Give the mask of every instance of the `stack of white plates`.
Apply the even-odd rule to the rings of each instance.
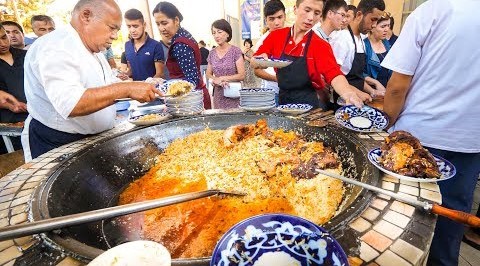
[[[274,90],[265,88],[256,88],[254,89],[244,89],[240,90],[240,108],[241,108],[247,111],[265,111],[270,109],[276,106],[275,101],[275,94]]]
[[[203,92],[200,90],[194,90],[183,96],[175,97],[167,97],[165,101],[166,108],[168,113],[175,116],[186,116],[199,114],[204,111],[203,98]]]

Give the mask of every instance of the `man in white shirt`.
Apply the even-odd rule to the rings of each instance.
[[[340,30],[346,21],[346,13],[347,5],[344,0],[330,0],[326,2],[326,3],[322,13],[322,19],[318,26],[314,28],[315,32],[323,39],[328,42],[330,41],[330,37],[331,33],[335,31]]]
[[[372,29],[376,22],[382,15],[385,8],[385,4],[383,0],[362,0],[358,5],[355,17],[346,30],[339,31],[331,35],[330,43],[336,59],[347,79],[351,85],[362,91],[365,91],[373,96],[378,95],[383,95],[385,89],[380,82],[370,78],[364,79],[363,74],[366,62],[364,45],[361,34],[366,34]],[[375,89],[369,86],[372,85]]]
[[[433,154],[443,157],[455,165],[457,172],[453,178],[438,183],[442,196],[442,205],[449,208],[466,212],[470,212],[472,205],[474,191],[480,171],[480,122],[478,116],[480,112],[480,76],[477,72],[480,68],[480,51],[477,44],[478,32],[480,21],[477,12],[480,8],[480,2],[473,0],[436,0],[423,3],[409,15],[398,39],[382,63],[383,67],[393,70],[393,74],[387,86],[383,110],[388,114],[392,126],[390,131],[405,130],[417,137]],[[437,222],[427,265],[458,265],[459,250],[464,230],[463,225],[439,216]]]
[[[111,70],[105,58],[101,52],[111,45],[112,41],[117,38],[117,33],[120,28],[122,19],[120,9],[114,0],[80,0],[73,10],[71,22],[66,28],[57,30],[38,39],[31,47],[25,59],[25,91],[29,116],[26,121],[22,136],[22,143],[27,161],[57,147],[112,128],[114,124],[115,112],[114,101],[119,98],[131,98],[142,102],[154,100],[157,91],[153,84],[141,82],[128,82],[112,84],[112,77]]]
[[[277,0],[270,0],[265,4],[264,9],[264,15],[266,24],[269,30],[259,39],[252,49],[255,53],[269,34],[271,32],[278,29],[284,28],[286,19],[285,7],[281,1]],[[254,71],[255,75],[262,79],[262,88],[270,88],[274,90],[276,95],[276,103],[278,104],[279,87],[278,86],[276,74],[274,68],[271,67],[266,69],[255,69]]]

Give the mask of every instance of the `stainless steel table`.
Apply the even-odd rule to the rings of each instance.
[[[8,153],[14,152],[14,148],[11,141],[10,137],[14,137],[21,136],[21,133],[23,129],[23,127],[15,126],[10,126],[3,124],[1,125],[0,126],[0,135],[1,135],[7,149]]]

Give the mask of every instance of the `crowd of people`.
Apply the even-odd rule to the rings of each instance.
[[[480,76],[467,70],[480,69],[480,50],[476,48],[475,32],[480,26],[480,20],[465,21],[463,17],[475,18],[480,2],[472,0],[446,0],[428,1],[418,7],[407,19],[399,36],[393,34],[394,19],[386,10],[385,0],[361,0],[357,6],[348,5],[344,0],[296,0],[294,25],[286,25],[285,5],[279,0],[268,0],[263,9],[267,31],[254,43],[249,39],[244,40],[243,49],[232,44],[233,30],[228,21],[221,19],[214,21],[209,28],[217,46],[209,51],[204,41],[197,42],[189,31],[182,27],[183,14],[172,3],[161,1],[151,12],[162,39],[156,40],[147,34],[145,17],[138,9],[130,9],[123,14],[114,0],[79,0],[73,9],[71,22],[64,28],[55,30],[54,20],[44,14],[31,17],[32,28],[37,38],[25,38],[22,26],[13,21],[2,21],[0,25],[0,123],[25,122],[21,140],[13,139],[14,148],[24,150],[26,162],[57,147],[112,128],[115,117],[115,98],[129,98],[143,102],[153,101],[158,93],[154,84],[145,80],[185,79],[204,92],[204,108],[239,108],[239,98],[231,96],[229,91],[240,88],[259,87],[274,89],[278,104],[305,103],[325,109],[338,109],[337,99],[341,97],[348,103],[360,107],[373,98],[384,97],[384,109],[390,120],[390,130],[405,130],[418,137],[426,148],[452,162],[458,168],[456,177],[439,183],[445,207],[469,212],[472,206],[473,193],[480,171],[480,143],[475,136],[480,130],[476,114],[480,112],[478,87],[480,83]],[[430,252],[428,265],[456,265],[464,226],[439,217]],[[123,20],[130,34],[118,67],[111,49],[112,42],[117,39]],[[282,69],[264,68],[255,63],[254,57],[269,58],[273,57],[293,61],[290,65]]]

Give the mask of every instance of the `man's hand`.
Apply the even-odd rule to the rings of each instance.
[[[156,96],[156,94],[160,94],[158,88],[157,90],[154,84],[145,82],[130,82],[131,85],[128,92],[128,97],[138,101],[141,102],[149,102],[155,100]]]
[[[15,113],[23,113],[27,112],[27,105],[24,103],[19,101],[12,95],[3,91],[0,91],[0,108],[10,109],[9,110]]]
[[[359,108],[362,108],[364,104],[363,105],[363,100],[356,94],[358,93],[354,91],[352,92],[348,92],[340,96],[346,101],[347,106],[351,104],[354,105]]]
[[[352,86],[356,94],[362,101],[362,102],[366,103],[364,102],[370,102],[372,101],[372,97],[369,94],[359,90],[356,88]]]
[[[25,103],[18,101],[16,101],[18,102],[11,107],[13,108],[9,108],[10,110],[11,111],[15,113],[26,113],[27,111],[27,105]]]
[[[129,76],[123,72],[119,72],[121,73],[118,73],[117,78],[118,78],[123,81],[128,80],[129,78]]]
[[[266,69],[266,67],[259,66],[257,62],[256,58],[262,58],[266,60],[268,60],[269,59],[267,54],[265,53],[258,55],[252,57],[250,61],[250,64],[253,69]]]
[[[386,90],[386,88],[377,80],[370,77],[366,77],[365,79],[366,85],[366,91],[369,92],[372,97],[384,97]],[[370,88],[370,90],[367,89]]]

